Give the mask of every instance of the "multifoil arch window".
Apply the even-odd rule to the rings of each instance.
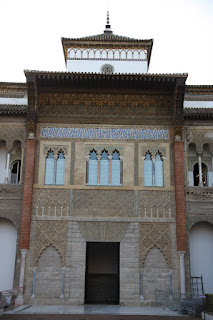
[[[45,185],[64,185],[65,165],[65,159],[64,152],[61,148],[55,155],[52,149],[48,149],[50,150],[47,153],[45,167]]]
[[[90,185],[113,186],[122,186],[122,181],[123,163],[118,150],[114,149],[114,150],[110,152],[105,148],[99,153],[94,149],[91,150],[89,156],[87,156],[86,180],[86,184]]]
[[[159,150],[157,152],[154,157],[153,157],[152,153],[148,150],[145,155],[144,162],[144,186],[147,187],[154,186],[159,187],[163,187],[164,185],[164,177],[163,160],[162,155]]]
[[[97,152],[93,149],[90,154],[89,159],[88,177],[88,184],[91,185],[97,185],[98,183],[98,167]]]
[[[20,180],[21,172],[21,160],[17,160],[13,162],[11,166],[11,170],[10,181],[11,184],[19,184]]]
[[[212,186],[213,184],[213,171],[212,158],[211,147],[209,143],[205,143],[202,145],[198,145],[193,142],[188,145],[188,182],[190,187],[195,186],[203,187],[208,186]]]

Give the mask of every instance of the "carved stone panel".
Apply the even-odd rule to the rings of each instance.
[[[67,222],[55,221],[42,221],[44,222],[38,221],[40,222],[36,222],[36,229],[34,258],[34,265],[37,265],[40,256],[44,249],[48,247],[48,246],[52,246],[57,250],[60,255],[63,264],[64,266],[66,261],[67,243]]]
[[[78,222],[78,225],[81,232],[83,236],[86,241],[99,241],[120,242],[124,236],[126,232],[129,225],[129,223],[121,222]]]
[[[70,190],[60,189],[34,189],[33,198],[33,214],[37,216],[69,216]]]
[[[158,248],[161,251],[165,258],[170,269],[172,267],[171,248],[171,238],[170,225],[166,223],[140,223],[139,228],[140,253],[140,260],[141,268],[143,268],[146,256],[150,250],[154,248]]]
[[[12,149],[12,145],[15,140],[17,140],[21,141],[22,145],[22,149],[24,147],[23,144],[24,144],[25,134],[25,129],[24,127],[8,126],[10,125],[6,126],[1,125],[0,128],[0,139],[4,139],[6,142],[6,146],[8,151],[10,151]]]
[[[140,191],[138,194],[138,204],[139,216],[143,218],[170,218],[175,216],[175,195],[173,191],[152,191],[148,190],[150,191]]]
[[[186,138],[187,146],[191,143],[195,143],[197,148],[197,152],[200,153],[202,153],[203,149],[203,144],[205,143],[209,143],[211,146],[213,143],[213,131],[211,130],[205,130],[201,129],[203,130],[186,130]],[[212,146],[211,148],[213,148]],[[212,151],[211,149],[210,151]]]
[[[74,190],[73,205],[72,215],[75,217],[134,217],[134,191],[106,190]]]

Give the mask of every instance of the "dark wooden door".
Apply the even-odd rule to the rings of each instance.
[[[88,242],[87,245],[86,267],[85,296],[85,304],[119,304],[119,243],[109,242]]]

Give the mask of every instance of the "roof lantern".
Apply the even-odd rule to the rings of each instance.
[[[107,21],[105,26],[105,30],[104,33],[113,33],[111,29],[111,27],[109,19],[109,11],[107,11]]]

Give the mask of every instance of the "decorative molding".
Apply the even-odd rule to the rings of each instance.
[[[139,267],[143,268],[144,266],[145,259],[149,251],[154,248],[158,248],[161,251],[165,258],[167,262],[169,268],[172,268],[171,249],[171,240],[170,225],[166,223],[140,223],[139,225],[140,239],[139,238],[140,244],[140,260],[141,266]]]
[[[138,204],[139,216],[143,218],[170,218],[175,217],[175,193],[170,191],[164,191],[154,190],[152,191],[140,191],[138,194]]]
[[[43,151],[43,155],[45,155],[45,157],[50,149],[51,149],[55,155],[60,151],[62,151],[60,150],[64,151],[64,154],[67,155],[67,146],[61,145],[56,145],[58,146],[54,145],[55,146],[50,145],[46,146],[48,145],[44,145]]]
[[[127,129],[119,128],[120,129],[112,128],[88,128],[90,127],[84,128],[73,128],[45,127],[41,127],[41,138],[73,138],[80,139],[78,138],[89,139],[99,139],[128,140],[126,139],[133,140],[139,140],[137,139],[146,140],[169,140],[169,131],[166,129],[133,129],[125,128]]]
[[[123,156],[123,147],[116,145],[106,145],[106,144],[99,146],[101,145],[96,145],[92,144],[94,145],[86,145],[86,156],[88,156],[93,149],[97,152],[97,155],[101,155],[102,151],[105,149],[107,152],[108,150],[108,155],[111,156],[112,156],[114,151],[116,150],[118,151],[120,156]]]
[[[37,222],[36,225],[35,247],[34,258],[34,265],[36,266],[40,257],[42,253],[48,246],[52,246],[57,250],[60,255],[63,265],[65,266],[66,261],[67,245],[67,222],[45,221],[43,222]]]
[[[37,189],[39,190],[34,190],[33,197],[33,214],[37,216],[63,217],[69,216],[70,206],[70,190],[60,189]]]
[[[78,222],[78,225],[81,232],[83,236],[86,241],[99,241],[120,242],[124,236],[126,232],[129,225],[129,223],[123,222]]]

